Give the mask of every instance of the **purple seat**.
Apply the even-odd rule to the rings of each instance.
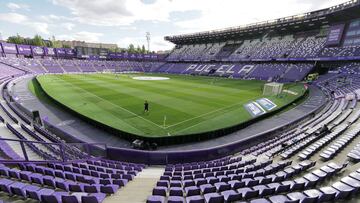
[[[297,200],[302,203],[315,203],[317,198],[312,197],[308,197],[308,196],[300,192],[295,192],[287,194],[288,198],[292,200]]]
[[[356,172],[353,172],[349,174],[349,176],[355,179],[360,181],[360,173]]]
[[[304,175],[304,179],[306,179],[308,181],[306,185],[305,186],[305,187],[309,188],[307,187],[312,187],[317,186],[315,185],[319,182],[320,178],[315,175],[311,173]]]
[[[259,191],[259,195],[262,197],[274,194],[275,192],[275,188],[270,188],[265,185],[257,185],[259,186],[255,186],[252,188]]]
[[[199,188],[195,186],[189,186],[191,187],[186,187],[185,190],[186,196],[193,196],[200,195],[200,188]]]
[[[337,192],[337,190],[332,187],[323,187],[319,189],[321,191],[322,195],[320,197],[321,202],[325,202],[334,200]]]
[[[169,193],[170,196],[181,196],[182,198],[183,194],[183,189],[180,187],[171,187]]]
[[[295,184],[292,187],[293,192],[295,190],[302,190],[307,189],[311,187],[313,186],[311,185],[316,185],[317,182],[315,181],[316,182],[311,182],[306,179],[302,177],[300,178],[298,178],[294,180]]]
[[[251,187],[259,184],[259,180],[255,180],[250,178],[246,178],[241,181],[244,181],[246,186],[249,187]]]
[[[269,200],[273,203],[297,203],[300,201],[296,200],[291,200],[284,195],[277,195],[269,197]]]
[[[63,171],[57,170],[53,171],[55,172],[55,176],[60,178],[65,179],[65,175]]]
[[[293,181],[284,181],[283,180],[282,185],[289,185],[290,187],[290,191],[302,190],[304,188],[305,184],[305,182],[300,182],[302,181],[297,182]]]
[[[250,201],[250,203],[272,203],[270,201],[264,198],[259,198],[261,199],[255,199]]]
[[[192,196],[186,197],[186,203],[205,203],[205,201],[203,197],[199,195],[194,195],[196,196]]]
[[[353,178],[347,176],[347,177],[342,178],[341,181],[341,182],[346,184],[352,187],[356,188],[355,194],[356,193],[359,191],[360,187],[360,181],[357,180]]]
[[[229,190],[221,192],[221,195],[225,196],[224,197],[225,202],[231,202],[240,200],[242,198],[241,194],[240,194],[237,192],[233,190]]]
[[[112,181],[112,185],[113,184],[117,185],[121,187],[125,186],[128,182],[128,180],[126,179],[113,179]]]
[[[220,175],[222,176],[217,176],[217,177],[220,181],[221,182],[226,182],[230,181],[230,178],[224,175]]]
[[[203,178],[199,178],[194,180],[197,187],[198,186],[199,187],[201,185],[207,184],[207,180]]]
[[[231,188],[234,190],[244,187],[245,187],[245,182],[244,182],[237,180],[232,180],[227,183],[230,184]]]
[[[10,177],[17,179],[20,179],[20,173],[18,172],[21,172],[17,169],[10,169],[8,172]]]
[[[61,198],[62,202],[65,203],[81,203],[82,199],[83,196],[87,196],[87,193],[83,193],[79,192],[81,193],[73,193],[70,195],[62,195]]]
[[[168,203],[185,203],[185,198],[181,196],[169,196],[167,202]]]
[[[259,193],[259,191],[257,190],[255,190],[251,188],[245,187],[246,188],[241,188],[236,191],[240,194],[241,194],[242,198],[246,200],[249,199],[258,197]]]
[[[336,197],[336,199],[343,199],[347,198],[353,194],[356,190],[355,188],[341,182],[337,182],[335,183],[331,186],[337,190]]]
[[[85,203],[100,203],[105,199],[106,195],[107,194],[101,193],[93,193],[87,196],[83,196],[82,195],[81,200],[83,203],[87,202]]]
[[[287,192],[290,190],[290,185],[286,185],[278,183],[271,183],[267,185],[270,188],[274,188],[276,192],[276,193],[280,193]]]
[[[216,188],[217,191],[220,192],[224,191],[229,190],[231,189],[231,185],[224,182],[219,182],[214,184]]]
[[[316,189],[309,189],[311,190],[307,190],[303,192],[306,195],[311,198],[315,199],[314,202],[319,202],[323,201],[321,199],[321,195],[322,197],[323,193]]]
[[[31,182],[34,183],[41,185],[43,184],[43,176],[42,174],[34,173],[30,175]]]
[[[41,201],[45,203],[61,203],[62,201],[61,197],[64,195],[68,195],[68,192],[54,192],[50,194],[42,194],[41,197]]]
[[[170,176],[168,175],[164,175],[160,177],[160,180],[163,180],[170,181]]]
[[[55,174],[54,170],[49,168],[45,168],[44,170],[44,174],[47,175],[51,176],[55,176]]]
[[[219,179],[215,177],[207,177],[206,179],[209,184],[214,184],[220,181],[219,180]]]
[[[24,188],[29,185],[26,184],[21,182],[15,182],[10,185],[9,186],[12,194],[17,195],[24,197],[26,197],[25,191]]]
[[[329,176],[328,174],[321,170],[317,169],[317,170],[312,171],[312,174],[318,177],[319,179],[319,181],[323,181],[325,178]]]
[[[161,180],[157,182],[156,186],[167,187],[169,187],[169,182],[167,181]]]
[[[146,203],[165,203],[165,197],[161,196],[157,196],[151,195],[153,196],[149,196],[147,199]]]
[[[69,184],[75,183],[73,181],[69,181],[62,179],[54,179],[56,187],[62,189],[66,191],[69,191]]]
[[[272,182],[272,179],[270,178],[268,178],[260,176],[261,177],[255,177],[254,179],[259,181],[259,184],[267,184]]]
[[[102,193],[109,194],[114,194],[119,188],[119,186],[117,185],[115,185],[111,184],[113,185],[100,186],[100,190]]]
[[[100,184],[105,185],[113,184],[112,183],[112,179],[100,179]]]
[[[76,175],[72,173],[68,172],[63,173],[65,174],[65,178],[73,181],[76,181]]]
[[[11,194],[11,192],[9,186],[10,185],[13,183],[14,183],[14,181],[6,179],[0,179],[0,190],[7,193]]]
[[[204,195],[205,201],[207,203],[223,203],[224,201],[224,196],[222,195],[217,194],[219,193],[209,193]]]
[[[200,188],[202,194],[204,194],[216,192],[216,187],[210,184],[203,184],[205,185],[201,185]]]
[[[183,187],[195,186],[195,182],[192,180],[184,180],[182,186],[183,184]]]
[[[98,184],[94,184],[92,185],[84,185],[84,192],[91,193],[99,193],[100,191],[100,186],[102,185]]]
[[[41,200],[41,196],[39,190],[40,192],[40,187],[33,185],[29,185],[24,188],[24,192],[25,191],[27,197],[33,199],[40,201]],[[45,190],[47,190],[46,188]],[[50,190],[49,188],[48,190]]]
[[[30,182],[31,181],[30,176],[32,173],[33,172],[27,171],[22,171],[18,174],[20,175],[20,179],[23,180]]]
[[[56,186],[54,179],[54,177],[50,176],[45,176],[44,175],[43,180],[44,185],[51,186],[49,187],[55,188]]]
[[[86,184],[80,183],[70,183],[69,186],[69,190],[72,192],[83,192],[84,190],[84,185]]]
[[[167,189],[169,188],[165,187],[155,187],[152,192],[152,195],[157,196],[163,196],[165,197],[167,193]]]
[[[170,183],[170,187],[182,187],[182,185],[181,181],[175,180],[171,180]]]

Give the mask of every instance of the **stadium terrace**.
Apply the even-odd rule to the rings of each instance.
[[[0,42],[0,202],[91,203],[222,203],[226,202],[275,203],[359,202],[360,194],[360,1],[354,0],[330,8],[238,27],[174,36],[166,36],[165,39],[175,44],[174,50],[167,54],[140,54],[111,52],[105,49],[89,50],[82,48],[53,48]]]

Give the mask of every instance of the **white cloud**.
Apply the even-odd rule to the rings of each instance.
[[[18,24],[30,27],[36,31],[37,32],[43,34],[49,34],[48,28],[48,24],[47,23],[32,21],[26,16],[18,13],[14,13],[0,13],[0,21],[8,22],[9,23]]]
[[[135,47],[145,45],[145,46],[147,50],[147,42],[145,36],[143,37],[125,37],[120,39],[117,43],[119,47],[126,48],[130,45],[128,44],[134,44]],[[150,49],[153,50],[167,50],[171,49],[174,45],[171,43],[164,40],[162,36],[153,36],[155,37],[151,37],[150,45]]]
[[[63,23],[60,25],[69,31],[71,31],[75,26],[75,24],[71,23]]]
[[[48,27],[49,27],[47,23],[37,22],[28,22],[25,24],[33,28],[36,32],[44,34],[49,35],[50,33],[48,29]]]
[[[192,2],[191,7],[202,11],[202,15],[200,18],[191,20],[176,22],[175,24],[180,27],[181,32],[184,33],[198,31],[204,31],[248,24],[263,21],[272,20],[278,18],[299,14],[321,8],[323,8],[348,1],[346,0],[335,0],[331,1],[317,0],[316,7],[314,1],[284,0],[273,0],[269,1],[259,0],[227,0],[225,4],[224,1],[215,1],[199,0],[195,1],[189,0],[181,0],[184,4]]]
[[[19,4],[11,2],[10,2],[6,5],[9,9],[13,10],[24,9],[29,10],[29,6],[26,4]]]
[[[195,24],[199,29],[207,29],[215,27],[233,26],[260,20],[267,20],[280,17],[284,17],[315,9],[321,8],[349,1],[347,0],[317,0],[315,4],[313,0],[273,0],[269,1],[261,0],[178,0],[159,0],[155,1],[150,4],[146,4],[141,0],[94,0],[90,1],[86,0],[52,0],[56,5],[63,6],[70,9],[75,19],[79,22],[87,24],[105,26],[128,25],[141,20],[169,22],[169,13],[176,11],[183,11],[198,10],[202,15],[201,19],[194,21],[189,20],[178,24],[182,27],[194,28]],[[190,25],[183,25],[186,23],[190,23]]]
[[[159,0],[153,1],[149,4],[144,4],[142,0],[52,0],[55,5],[65,7],[70,10],[71,14],[66,21],[76,24],[82,24],[100,26],[119,26],[115,29],[127,30],[127,27],[134,27],[139,30],[142,30],[139,21],[145,21],[155,26],[155,22],[161,23],[168,27],[160,28],[167,31],[160,30],[153,37],[152,47],[155,49],[163,49],[170,48],[172,45],[163,40],[163,35],[169,35],[211,30],[216,29],[243,25],[297,14],[331,6],[348,1],[349,0],[273,0],[269,1],[263,0],[165,0]],[[146,40],[141,37],[133,37],[123,37],[118,41],[119,45],[123,47],[131,43],[142,45],[146,44]],[[176,16],[176,22],[170,22],[170,16],[173,12],[182,13],[186,13],[186,11],[198,11],[200,15],[194,15],[194,18],[187,16],[182,17]]]
[[[94,0],[90,1],[86,0],[53,0],[54,5],[63,6],[69,9],[74,17],[78,22],[94,25],[103,26],[110,26],[129,25],[137,21],[169,21],[169,14],[173,11],[180,11],[185,8],[185,10],[191,9],[192,2],[187,1],[187,7],[180,1],[158,0],[150,4],[146,4],[139,0]]]
[[[13,13],[0,13],[0,21],[3,21],[11,23],[22,23],[27,21],[28,20],[27,16],[21,14],[15,13],[11,12]]]
[[[56,38],[60,40],[74,40],[90,42],[97,42],[101,41],[98,39],[105,34],[101,33],[93,32],[82,31],[80,32],[79,32],[72,34],[61,35],[57,35]]]

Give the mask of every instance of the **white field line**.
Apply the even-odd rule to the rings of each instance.
[[[111,104],[116,107],[121,109],[146,121],[162,129],[167,129],[181,124],[195,119],[200,118],[207,115],[235,106],[244,103],[242,102],[236,103],[231,105],[220,108],[195,117],[176,123],[175,124],[164,127],[153,122],[134,113],[122,107],[115,104],[96,95],[80,87],[74,85],[60,78],[59,79],[67,83],[92,95],[93,95],[98,98]],[[180,132],[185,130],[196,126],[206,121],[203,121],[198,123],[176,132],[174,133]],[[134,128],[136,127],[130,126]],[[136,129],[138,130],[137,127]]]
[[[74,85],[62,79],[60,79],[67,83],[74,87],[75,87],[84,91],[98,98],[99,98],[99,99],[111,104],[112,105],[125,111],[139,118],[143,119],[143,120],[148,122],[160,128],[164,129],[165,128],[153,122],[138,115],[122,107],[117,105],[110,101],[104,99],[98,96],[93,93],[82,88]],[[139,130],[138,128],[137,130]]]
[[[198,118],[214,113],[220,111],[237,105],[242,104],[242,102],[241,102],[234,104],[220,108],[213,111],[208,112],[204,114],[184,120],[174,124],[167,126],[163,127],[158,125],[158,127],[161,127],[163,129],[167,129],[181,124]],[[219,104],[221,103],[217,103],[215,102],[213,103]],[[156,123],[153,124],[157,125]],[[191,125],[190,127],[192,127]]]
[[[234,104],[220,108],[213,111],[208,112],[204,114],[191,118],[177,123],[172,125],[167,126],[165,129],[176,126],[183,123],[199,118],[213,113],[229,108],[230,108],[237,105],[241,104],[244,102],[241,102]]]
[[[205,121],[202,121],[193,125],[180,130],[174,132],[173,134],[175,134],[186,130],[192,128],[201,124],[207,121],[208,120],[203,120]],[[231,107],[239,104],[243,104],[241,103],[243,102],[232,105],[216,110],[217,111],[221,110],[222,109],[230,108]],[[192,119],[187,119],[190,120]],[[215,112],[214,110],[213,112]],[[201,116],[203,116],[202,114]]]

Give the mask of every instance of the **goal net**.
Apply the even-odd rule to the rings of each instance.
[[[264,85],[263,91],[263,95],[269,96],[273,95],[277,95],[281,93],[283,88],[283,84],[279,83],[271,82],[273,83],[268,83]]]
[[[104,73],[115,73],[115,69],[105,69],[101,72]]]

